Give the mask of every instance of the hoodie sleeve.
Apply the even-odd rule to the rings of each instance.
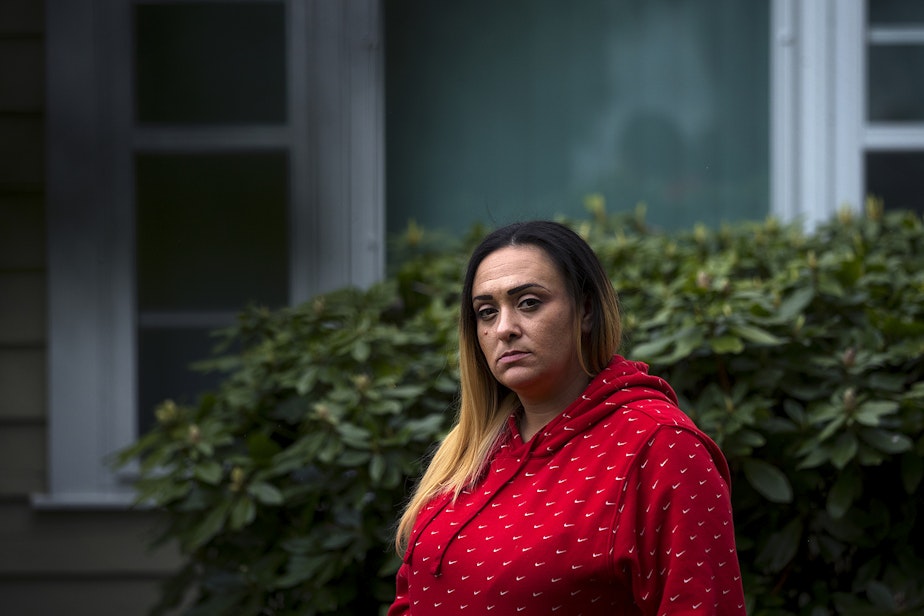
[[[745,615],[743,591],[735,544],[727,465],[721,452],[713,442],[697,431],[680,427],[661,426],[638,453],[635,481],[628,482],[622,515],[616,520],[613,548],[617,573],[629,578],[635,602],[644,614],[654,616],[684,614],[734,616]]]
[[[408,583],[408,565],[403,562],[396,576],[396,596],[387,613],[387,616],[400,616],[409,614]]]

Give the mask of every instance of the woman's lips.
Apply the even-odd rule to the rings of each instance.
[[[526,356],[528,353],[524,351],[508,351],[499,358],[498,363],[502,364],[506,364],[513,363]]]

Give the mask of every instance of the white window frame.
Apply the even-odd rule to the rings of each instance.
[[[863,145],[866,152],[881,151],[895,152],[900,151],[924,151],[924,122],[873,122],[865,125],[863,135]],[[871,24],[867,30],[864,43],[873,44],[897,44],[924,45],[924,24],[920,24],[885,27],[881,26],[875,27]]]
[[[771,0],[771,211],[786,221],[801,221],[808,230],[830,219],[843,207],[860,212],[865,202],[865,156],[868,152],[924,150],[924,123],[868,122],[867,117],[867,44],[872,43],[924,43],[924,28],[871,28],[868,22],[868,0]]]
[[[32,496],[36,508],[125,507],[134,498],[128,480],[108,465],[111,454],[137,439],[136,384],[136,309],[134,297],[133,160],[135,152],[224,151],[267,148],[287,150],[290,163],[290,298],[293,304],[338,287],[350,285],[364,287],[382,278],[384,270],[384,71],[380,0],[284,0],[288,41],[288,123],[284,126],[254,126],[237,129],[159,129],[133,127],[131,96],[131,14],[140,0],[116,2],[105,0],[46,0],[46,202],[48,245],[48,487],[45,493]]]
[[[863,0],[773,0],[771,8],[771,211],[785,221],[801,221],[809,230],[832,217],[841,207],[860,208],[863,201],[862,122],[864,115],[864,55],[863,38],[865,7]]]

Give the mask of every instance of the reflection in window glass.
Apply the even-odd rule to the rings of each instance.
[[[136,162],[137,295],[139,311],[235,311],[252,302],[278,307],[288,302],[287,157],[283,152],[236,154],[138,155]]]
[[[912,151],[910,152],[871,152],[866,155],[866,193],[883,199],[886,209],[896,210],[901,209],[912,210],[924,215],[924,151]]]
[[[909,25],[916,22],[924,25],[924,3],[919,0],[868,0],[869,21],[873,25]]]
[[[868,91],[868,120],[873,121],[924,121],[924,45],[874,45],[869,47]]]
[[[181,4],[143,4],[135,9],[136,63],[136,102],[137,120],[141,123],[281,123],[285,121],[286,85],[284,6],[281,2],[212,2]]]
[[[475,0],[439,4],[426,0],[388,0],[384,3],[386,22],[387,222],[390,232],[404,230],[410,217],[429,227],[463,229],[475,221],[491,224],[561,214],[585,217],[584,200],[588,194],[603,193],[609,212],[631,210],[641,201],[648,204],[649,221],[667,228],[766,216],[769,209],[769,1],[665,0],[566,3],[558,0]]]

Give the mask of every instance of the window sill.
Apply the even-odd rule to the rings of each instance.
[[[30,499],[33,509],[40,511],[108,511],[151,510],[150,505],[135,503],[135,496],[131,491],[121,492],[40,493],[32,494]]]

